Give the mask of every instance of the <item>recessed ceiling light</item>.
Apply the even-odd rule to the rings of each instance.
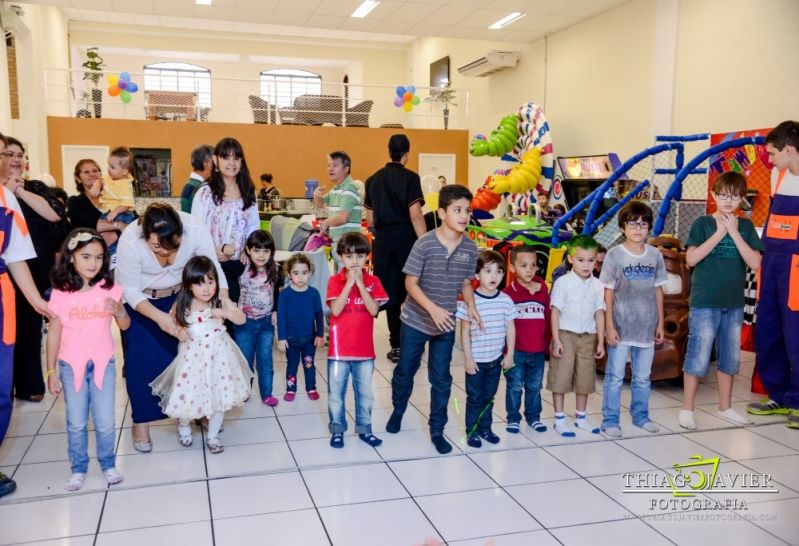
[[[490,29],[501,29],[522,18],[526,15],[526,13],[514,12],[507,16],[497,21],[488,27]]]
[[[204,5],[209,6],[212,4],[212,0],[195,0],[196,5]]]
[[[351,15],[351,17],[356,18],[365,18],[372,10],[376,8],[380,1],[372,0],[365,0]]]

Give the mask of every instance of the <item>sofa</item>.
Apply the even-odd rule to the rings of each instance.
[[[280,124],[311,125],[322,125],[327,123],[339,126],[343,125],[365,127],[369,127],[369,114],[373,105],[371,100],[363,101],[349,108],[345,108],[344,98],[338,96],[326,95],[302,95],[295,98],[292,108],[279,108]]]

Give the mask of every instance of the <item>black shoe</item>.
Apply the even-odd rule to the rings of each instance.
[[[386,431],[390,433],[395,434],[399,432],[401,427],[401,423],[403,415],[396,412],[393,412],[390,418],[387,423],[386,427]]]
[[[476,448],[481,448],[482,446],[482,442],[479,436],[475,435],[474,436],[470,436],[467,440],[467,444],[471,447]]]
[[[17,487],[15,481],[9,478],[4,474],[0,472],[0,497],[7,495],[15,491]]]
[[[477,434],[491,444],[496,444],[500,442],[500,437],[495,434],[490,430],[480,432]]]
[[[396,348],[392,348],[387,354],[387,358],[392,362],[395,363],[399,362],[400,358],[400,351],[399,347],[394,347]]]
[[[330,446],[334,448],[343,448],[344,444],[343,433],[333,433],[330,442]]]
[[[376,447],[382,444],[382,440],[371,434],[359,434],[359,438],[366,443],[372,447]]]
[[[431,439],[438,453],[443,455],[448,453],[452,451],[452,447],[450,443],[441,435],[432,435]]]

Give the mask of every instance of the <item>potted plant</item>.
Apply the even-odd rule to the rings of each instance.
[[[103,76],[102,72],[105,66],[104,61],[98,52],[99,47],[91,47],[86,50],[86,60],[82,63],[82,67],[88,71],[84,73],[83,80],[88,80],[92,82],[93,86],[91,90],[91,101],[93,105],[94,117],[99,118],[101,117],[103,90],[98,86]]]
[[[456,90],[451,87],[451,82],[447,82],[445,86],[436,94],[425,99],[426,102],[439,102],[444,104],[443,114],[444,116],[444,127],[446,131],[448,129],[449,115],[449,105],[457,106],[456,100]]]

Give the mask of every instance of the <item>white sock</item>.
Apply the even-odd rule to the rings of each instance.
[[[86,473],[73,473],[69,479],[64,486],[64,489],[68,491],[76,491],[80,490],[83,484],[86,477]]]
[[[587,418],[585,412],[576,411],[575,426],[580,429],[597,435],[600,431],[600,427],[596,423],[591,420]]]
[[[726,411],[717,410],[717,415],[722,418],[737,424],[746,425],[753,424],[753,421],[749,419],[732,408],[728,408]]]
[[[695,430],[697,427],[693,410],[680,410],[678,416],[679,425],[683,428],[690,430]]]
[[[556,413],[556,419],[554,427],[555,431],[560,435],[564,437],[574,437],[575,435],[574,431],[569,427],[566,421],[564,413]]]
[[[208,438],[210,439],[217,438],[221,427],[223,422],[224,414],[223,412],[216,412],[211,415],[208,421]]]

